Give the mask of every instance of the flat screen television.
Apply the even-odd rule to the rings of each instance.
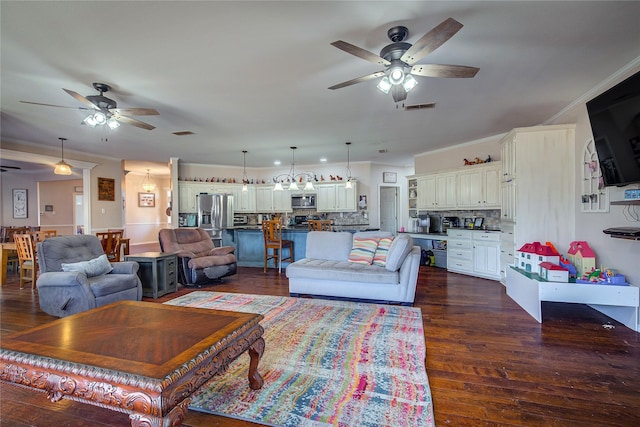
[[[605,186],[622,186],[633,183],[640,183],[640,71],[586,103],[589,118],[592,130],[596,149]]]

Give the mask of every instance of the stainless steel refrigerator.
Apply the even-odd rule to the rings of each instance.
[[[221,246],[222,242],[222,230],[229,228],[233,226],[234,208],[233,195],[229,194],[207,194],[201,193],[196,196],[198,209],[198,226],[206,231],[211,237],[216,246]]]

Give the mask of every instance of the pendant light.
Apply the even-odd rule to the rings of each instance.
[[[346,142],[347,148],[347,180],[345,184],[345,188],[349,189],[353,188],[352,186],[351,179],[352,179],[350,167],[350,148],[351,142]]]
[[[248,151],[246,150],[242,150],[243,156],[243,175],[242,180],[243,184],[242,188],[242,192],[248,192],[248,179],[246,173],[246,155]]]
[[[151,183],[150,178],[150,169],[147,169],[147,173],[144,181],[143,182],[142,187],[146,192],[150,192],[154,190],[156,186],[154,183]]]
[[[55,165],[54,174],[59,175],[72,175],[71,166],[64,161],[64,142],[68,138],[64,138],[60,137],[62,138],[58,138],[61,142],[61,160]]]
[[[286,178],[289,182],[288,191],[298,191],[299,189],[297,181],[298,178],[302,183],[303,177],[306,181],[303,191],[311,191],[315,190],[312,182],[313,178],[313,174],[304,172],[297,174],[295,172],[295,151],[298,147],[293,146],[289,148],[291,148],[292,152],[292,160],[290,172],[287,174],[282,174],[274,177],[273,181],[275,182],[274,191],[284,191],[284,187],[283,187],[282,183]]]

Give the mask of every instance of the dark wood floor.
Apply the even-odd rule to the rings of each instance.
[[[422,308],[427,352],[426,365],[432,392],[436,425],[441,426],[640,426],[640,335],[584,305],[546,303],[543,308],[545,323],[539,324],[506,296],[504,287],[497,282],[448,273],[442,269],[421,267],[415,306]],[[51,404],[42,393],[3,384],[0,388],[0,426],[129,426],[128,415],[66,400]],[[37,294],[28,289],[19,290],[15,275],[10,275],[10,282],[0,291],[1,337],[55,319],[39,310]],[[205,288],[214,291],[280,295],[288,295],[287,279],[273,270],[264,275],[259,268],[240,268],[238,274],[223,284]],[[254,424],[190,412],[185,426],[249,426]],[[154,301],[162,302],[190,291],[182,289],[175,293]]]

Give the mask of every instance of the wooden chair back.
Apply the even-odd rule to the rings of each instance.
[[[309,220],[308,223],[308,227],[309,231],[332,231],[332,221],[330,220]]]
[[[12,227],[7,230],[8,240],[6,241],[11,242],[15,242],[15,235],[22,234],[29,234],[31,231],[30,227]]]
[[[293,248],[293,240],[284,240],[282,237],[282,223],[279,218],[273,220],[267,220],[262,222],[262,227],[264,243],[264,266],[263,271],[266,272],[268,260],[273,259],[278,268],[280,274],[282,267],[282,261],[288,260],[293,263],[294,259]],[[285,247],[289,252],[287,257],[283,256],[282,251]],[[272,253],[268,253],[270,249]]]
[[[27,233],[25,234],[15,234],[14,237],[16,245],[16,250],[18,255],[20,274],[20,287],[22,290],[24,282],[28,281],[32,281],[32,289],[35,289],[37,271],[38,267],[35,252],[35,244],[31,234]]]
[[[120,258],[121,240],[123,236],[123,231],[117,231],[97,232],[96,235],[99,239],[105,253],[107,257],[110,262],[119,262]]]
[[[41,231],[36,231],[31,233],[35,241],[35,242],[39,242],[47,238],[52,237],[56,237],[57,235],[57,230],[39,230]]]

